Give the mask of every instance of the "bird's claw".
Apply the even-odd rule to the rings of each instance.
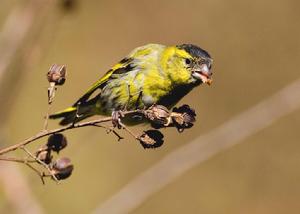
[[[113,111],[112,114],[112,121],[113,127],[118,127],[116,128],[121,129],[122,127],[121,122],[121,118],[124,116],[121,111]]]

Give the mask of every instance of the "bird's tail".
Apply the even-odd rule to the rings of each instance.
[[[89,102],[85,104],[71,107],[70,107],[64,110],[53,114],[48,117],[51,119],[62,119],[59,124],[62,125],[67,125],[76,121],[77,122],[82,120],[88,117],[92,116],[96,114],[96,107],[95,102]],[[78,106],[79,106],[79,110],[78,107]]]

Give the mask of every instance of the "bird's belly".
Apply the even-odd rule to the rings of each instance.
[[[192,90],[193,86],[189,85],[179,85],[171,87],[171,84],[158,80],[147,81],[142,84],[138,84],[134,82],[124,81],[120,81],[116,80],[108,84],[107,87],[103,88],[99,97],[98,103],[99,114],[110,114],[114,111],[119,110],[128,110],[141,109],[146,108],[154,104],[158,104],[163,105],[169,109],[173,107],[182,97]]]
[[[144,95],[143,92],[143,88],[138,88],[131,84],[128,87],[128,84],[122,84],[112,87],[107,87],[102,90],[100,95],[99,97],[98,104],[99,114],[111,114],[112,111],[121,110],[128,110],[141,109],[152,105],[155,101],[151,95]]]

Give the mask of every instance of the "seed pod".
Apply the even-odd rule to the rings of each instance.
[[[187,128],[191,128],[196,120],[196,114],[194,110],[187,105],[184,105],[178,108],[174,108],[172,114],[171,112],[171,116],[176,127],[177,127],[178,131],[182,132],[183,130]]]
[[[164,136],[163,135],[160,131],[156,130],[146,130],[139,138],[139,140],[141,144],[145,149],[150,148],[155,148],[159,147],[163,144],[164,140],[163,141]]]
[[[53,156],[52,157],[51,152],[50,148],[49,150],[47,146],[44,146],[40,148],[35,154],[36,157],[40,160],[46,164],[50,164],[52,160]]]
[[[55,85],[63,85],[66,79],[66,67],[65,65],[61,65],[53,64],[50,68],[47,74],[47,78],[50,83],[55,83]]]
[[[59,159],[54,162],[51,168],[51,170],[54,174],[58,180],[62,180],[67,178],[71,175],[74,168],[75,167],[71,164],[71,160],[69,158],[65,157]]]
[[[152,124],[155,128],[159,128],[164,126],[168,126],[170,124],[171,120],[170,114],[169,110],[165,107],[161,105],[154,105],[147,109],[144,114],[146,118],[150,120]]]
[[[66,137],[63,134],[57,133],[52,135],[48,138],[47,147],[53,151],[57,152],[58,154],[60,150],[64,149],[67,145],[67,141]]]

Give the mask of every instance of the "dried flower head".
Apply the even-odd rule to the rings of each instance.
[[[164,140],[163,141],[164,136],[163,135],[160,131],[156,130],[146,130],[139,138],[139,140],[141,144],[145,149],[150,148],[155,148],[159,147],[163,144]]]
[[[64,149],[67,145],[67,141],[66,137],[62,134],[58,133],[56,133],[52,135],[48,138],[47,147],[53,151],[57,152],[58,154],[60,150]]]
[[[75,167],[71,164],[71,160],[68,158],[66,156],[55,161],[52,166],[51,169],[52,172],[58,180],[62,180],[67,178],[71,175],[74,168]]]
[[[51,150],[46,146],[42,146],[35,154],[36,157],[40,160],[46,164],[50,164],[52,160],[53,156],[51,154]]]
[[[178,131],[182,132],[183,130],[187,128],[191,128],[196,120],[196,114],[194,110],[187,105],[184,105],[178,108],[174,108],[172,114],[171,112],[171,116],[173,120],[174,125],[177,127]]]
[[[55,83],[55,85],[63,85],[66,79],[66,67],[65,65],[61,65],[53,64],[50,68],[48,73],[47,74],[47,78],[50,83]]]
[[[167,126],[170,124],[171,120],[170,114],[169,110],[165,107],[161,105],[154,105],[149,108],[150,109],[145,110],[144,114],[146,118],[150,120],[153,126],[154,125],[156,127],[155,125],[162,126]]]

